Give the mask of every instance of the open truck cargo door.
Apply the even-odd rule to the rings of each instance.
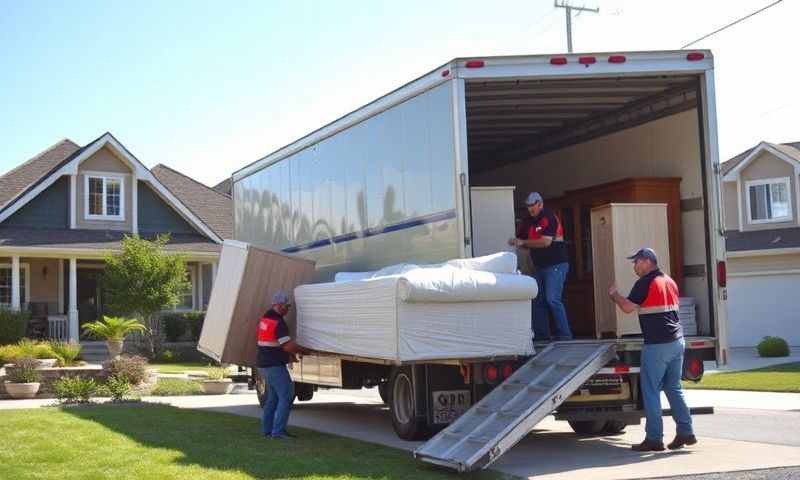
[[[215,280],[197,349],[219,362],[254,367],[256,358],[255,333],[259,319],[270,306],[270,299],[273,292],[280,289],[292,295],[296,287],[310,281],[315,271],[315,261],[289,256],[253,246],[242,242],[228,240],[224,242]],[[286,319],[293,336],[296,329],[295,315],[293,310]]]

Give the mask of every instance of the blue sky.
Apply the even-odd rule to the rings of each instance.
[[[248,163],[457,56],[565,52],[564,15],[550,0],[486,1],[293,1],[221,2],[183,1],[0,1],[0,174],[66,136],[82,145],[109,130],[148,166],[165,163],[211,185]],[[713,49],[716,56],[721,152],[724,159],[763,139],[777,142],[800,140],[795,113],[800,106],[796,85],[796,19],[800,17],[799,3],[789,0],[695,47]],[[767,0],[732,2],[589,0],[574,4],[601,7],[600,15],[584,14],[574,20],[575,51],[673,49],[765,4]]]

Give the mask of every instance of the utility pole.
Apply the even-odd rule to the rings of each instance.
[[[584,7],[574,7],[569,4],[569,0],[562,0],[560,3],[559,0],[554,0],[554,6],[557,8],[564,8],[566,15],[566,24],[568,48],[568,53],[573,53],[572,36],[572,10],[575,10],[579,12],[586,12],[599,13],[599,8],[592,9]]]

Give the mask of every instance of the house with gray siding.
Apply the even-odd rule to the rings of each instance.
[[[722,164],[722,193],[723,217],[726,233],[728,280],[728,340],[731,347],[747,347],[755,345],[764,335],[784,337],[791,345],[800,346],[800,314],[791,300],[796,295],[800,284],[800,142],[781,144],[762,142]]]
[[[232,236],[232,208],[230,196],[208,187],[162,164],[149,170],[109,132],[81,147],[68,139],[62,140],[0,177],[0,308],[27,309],[32,311],[35,334],[79,341],[82,324],[96,319],[103,314],[102,274],[105,254],[119,251],[123,237],[129,234],[151,239],[162,233],[171,234],[166,250],[184,254],[188,258],[187,275],[191,281],[191,289],[185,293],[175,310],[203,310],[207,304],[215,277],[222,241]]]

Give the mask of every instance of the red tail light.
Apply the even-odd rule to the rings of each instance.
[[[596,62],[596,57],[590,57],[592,56],[588,57],[580,57],[579,59],[579,63],[585,65],[595,64]]]
[[[683,379],[688,380],[695,382],[699,382],[702,378],[704,373],[704,367],[701,359],[697,358],[685,359],[684,366]]]
[[[450,70],[445,70],[443,71],[442,71],[441,75],[442,77],[446,77],[450,74]]]
[[[550,64],[553,65],[564,65],[568,63],[568,61],[566,57],[552,57],[550,60]]]
[[[621,364],[620,365],[616,365],[614,368],[614,372],[617,373],[629,373],[630,369],[631,368],[627,365]]]
[[[483,60],[470,60],[465,63],[465,67],[468,68],[481,68],[485,66],[485,64]]]
[[[704,53],[700,52],[692,52],[687,54],[687,57],[686,57],[688,61],[696,61],[703,60],[704,58]]]
[[[719,261],[717,264],[717,275],[718,283],[719,287],[726,287],[727,283],[727,269],[725,261]]]
[[[484,368],[484,378],[487,383],[492,384],[496,383],[498,379],[500,374],[499,370],[496,365],[491,364],[487,364]]]
[[[510,377],[513,373],[513,368],[511,364],[505,364],[502,368],[502,375],[504,379],[506,379]]]
[[[625,63],[627,58],[623,55],[612,55],[608,57],[608,62],[611,63]]]

